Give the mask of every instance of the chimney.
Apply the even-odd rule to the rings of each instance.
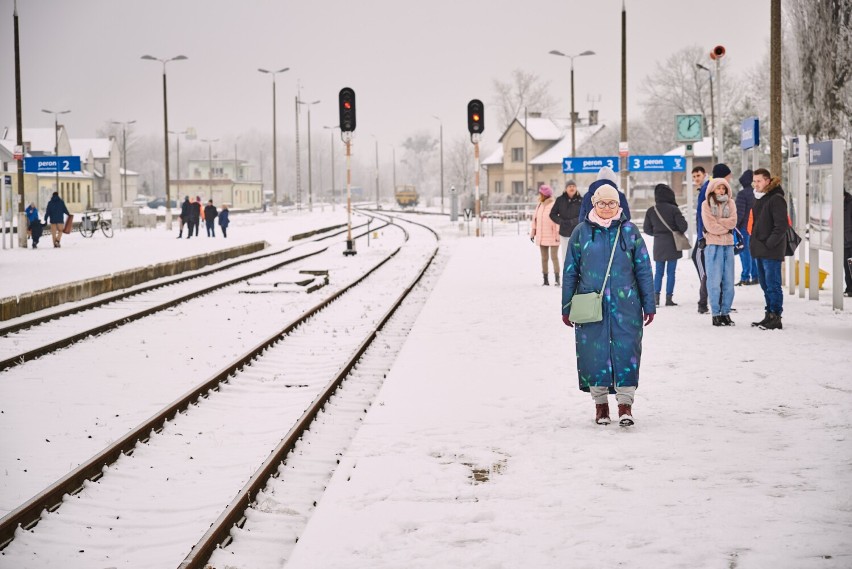
[[[531,111],[528,113],[528,117],[531,118],[540,118],[542,117],[542,113],[539,111]]]
[[[598,124],[598,110],[593,109],[589,111],[589,126],[593,126]]]

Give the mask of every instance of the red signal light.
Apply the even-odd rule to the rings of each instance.
[[[351,104],[349,101],[345,101],[344,104],[344,108],[348,110],[351,109]]]

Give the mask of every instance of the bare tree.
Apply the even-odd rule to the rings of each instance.
[[[418,192],[422,195],[434,195],[434,188],[439,185],[439,168],[435,167],[438,157],[438,149],[439,141],[426,131],[419,131],[405,139],[402,145],[404,152],[402,162],[405,166],[405,173],[409,182],[416,186]]]
[[[550,93],[550,82],[542,81],[538,75],[515,68],[509,81],[493,80],[493,86],[497,102],[499,126],[500,133],[504,131],[509,125],[513,119],[521,115],[525,107],[530,111],[541,112],[543,116],[548,116],[553,113],[555,106],[555,100]]]
[[[473,146],[467,136],[460,136],[454,139],[449,145],[448,168],[448,180],[451,186],[455,186],[459,194],[466,193],[469,187],[473,185],[474,169],[474,151]]]

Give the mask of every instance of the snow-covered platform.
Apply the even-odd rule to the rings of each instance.
[[[817,303],[785,295],[784,331],[761,331],[748,325],[764,315],[760,287],[737,287],[733,328],[712,328],[709,317],[696,314],[697,276],[686,258],[678,266],[677,307],[660,307],[657,319],[645,332],[641,378],[634,409],[635,427],[595,426],[593,402],[577,388],[573,331],[560,323],[560,288],[539,286],[538,250],[521,234],[478,239],[460,239],[384,385],[287,564],[288,569],[324,567],[393,568],[477,567],[481,568],[650,567],[753,567],[838,568],[852,565],[852,388],[848,359],[852,351],[852,306],[837,314],[830,309],[830,294]]]

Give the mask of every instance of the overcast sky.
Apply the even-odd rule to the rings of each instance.
[[[304,101],[321,100],[312,112],[312,127],[337,124],[337,95],[340,88],[348,85],[357,91],[357,137],[376,136],[382,146],[401,143],[408,134],[426,128],[438,130],[435,114],[443,119],[445,139],[466,133],[466,101],[478,97],[486,103],[486,142],[498,138],[496,109],[489,110],[493,78],[508,79],[512,70],[520,67],[549,81],[566,117],[569,109],[569,60],[547,54],[552,48],[571,54],[593,49],[597,55],[575,60],[575,106],[584,117],[589,109],[588,96],[598,97],[602,123],[617,122],[620,116],[620,0],[304,0],[300,2],[280,0],[19,0],[24,127],[49,127],[53,119],[39,110],[72,110],[63,120],[74,138],[91,137],[106,120],[136,120],[138,133],[162,132],[162,65],[139,58],[146,53],[162,59],[185,54],[189,60],[168,63],[169,122],[172,130],[196,127],[199,137],[226,138],[251,129],[271,133],[271,79],[256,68],[291,68],[277,79],[279,135],[292,134],[297,83]],[[769,0],[627,0],[629,113],[638,115],[638,85],[657,63],[684,46],[725,44],[733,71],[745,71],[760,62],[769,48]],[[0,0],[0,120],[0,128],[15,124],[12,0]]]

